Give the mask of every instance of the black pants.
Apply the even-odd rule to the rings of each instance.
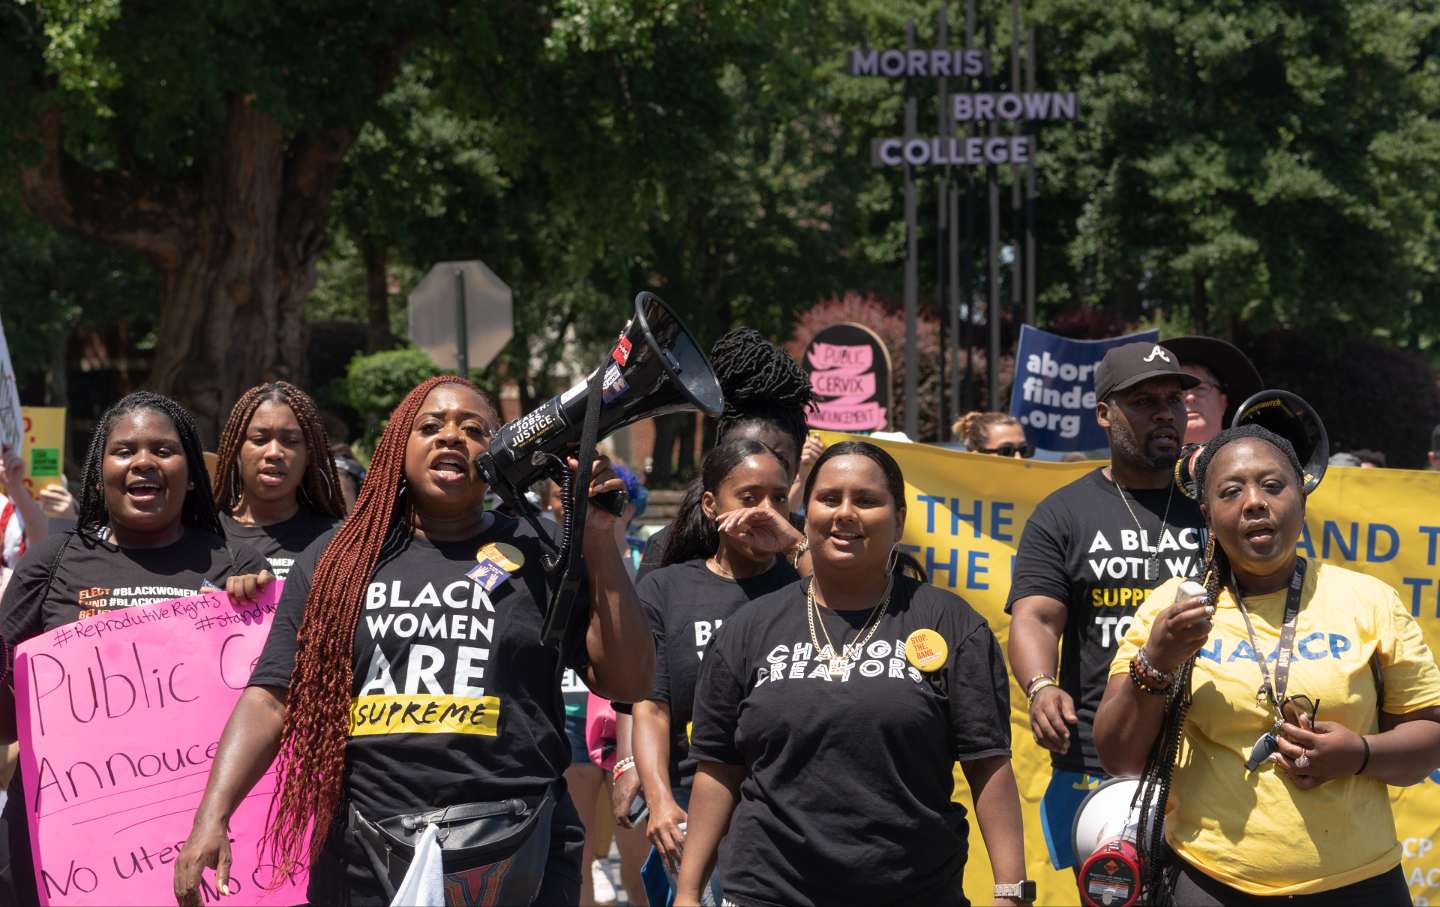
[[[1377,907],[1413,904],[1402,868],[1398,866],[1389,871],[1349,885],[1317,893],[1285,896],[1257,896],[1234,889],[1204,874],[1182,860],[1180,873],[1174,891],[1174,904],[1178,907],[1245,907],[1283,903],[1308,907],[1325,907],[1329,905],[1363,905]]]

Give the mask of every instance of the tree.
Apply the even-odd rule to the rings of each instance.
[[[0,41],[0,86],[8,95],[6,133],[23,137],[0,160],[11,189],[38,218],[117,248],[139,252],[159,275],[158,334],[150,386],[182,396],[212,435],[226,407],[244,388],[268,376],[303,378],[304,302],[313,284],[315,260],[326,245],[331,198],[346,154],[414,46],[440,40],[468,41],[482,76],[520,62],[538,46],[540,20],[528,3],[349,2],[145,4],[67,0],[35,4],[11,0],[3,5],[7,26]]]
[[[1197,5],[1183,0],[1119,0],[1101,5],[1075,0],[1040,0],[1028,7],[1042,38],[1041,84],[1079,90],[1083,118],[1074,125],[1048,128],[1042,136],[1042,223],[1048,227],[1043,248],[1066,247],[1066,258],[1048,257],[1052,304],[1139,299],[1149,308],[1184,313],[1194,329],[1219,333],[1260,332],[1272,325],[1315,328],[1339,324],[1414,343],[1440,328],[1435,302],[1440,286],[1440,229],[1435,218],[1440,196],[1440,10],[1371,0],[1300,6],[1275,0]]]

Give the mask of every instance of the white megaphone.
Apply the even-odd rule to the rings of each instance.
[[[1141,779],[1126,777],[1107,779],[1085,797],[1076,813],[1072,828],[1072,847],[1079,867],[1078,884],[1082,902],[1088,907],[1133,907],[1140,898],[1144,877],[1144,867],[1138,843],[1140,836],[1140,804],[1135,802]]]

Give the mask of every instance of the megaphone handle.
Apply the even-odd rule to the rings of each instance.
[[[586,407],[577,454],[578,466],[573,485],[573,493],[565,499],[565,521],[562,533],[560,564],[561,573],[550,603],[542,630],[542,643],[558,645],[565,636],[574,611],[580,580],[576,573],[589,503],[589,490],[603,404],[602,395],[603,369],[596,369],[589,378]]]

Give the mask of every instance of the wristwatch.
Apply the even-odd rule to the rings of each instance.
[[[993,896],[997,898],[1013,898],[1028,902],[1036,901],[1037,894],[1036,883],[1032,880],[1026,879],[1015,883],[999,884],[994,885]]]

